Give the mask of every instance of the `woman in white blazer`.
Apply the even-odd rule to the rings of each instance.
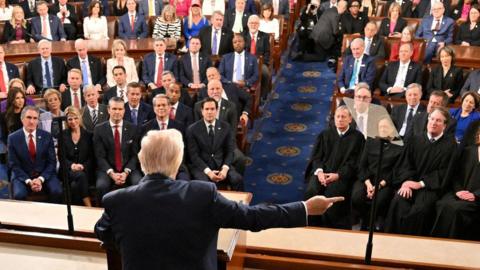
[[[126,77],[127,84],[131,82],[138,82],[139,80],[135,63],[133,58],[127,56],[127,48],[126,43],[122,40],[118,39],[113,41],[112,48],[112,58],[107,60],[107,84],[111,87],[115,86],[116,83],[113,77],[112,71],[114,67],[119,65],[124,67],[126,71]]]

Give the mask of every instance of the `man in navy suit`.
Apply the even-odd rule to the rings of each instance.
[[[146,38],[148,34],[148,27],[146,23],[144,15],[138,13],[136,10],[137,5],[135,0],[127,0],[126,7],[127,5],[128,12],[121,16],[119,21],[118,32],[119,37],[123,39],[135,39]]]
[[[142,66],[142,79],[145,84],[152,90],[162,87],[162,76],[163,72],[168,70],[173,72],[176,78],[177,76],[177,60],[176,56],[170,53],[166,52],[166,44],[164,39],[156,39],[154,42],[154,52],[145,55]]]
[[[437,50],[453,42],[453,33],[455,24],[454,20],[446,16],[444,16],[445,10],[444,6],[442,2],[435,2],[432,8],[432,15],[425,18],[422,21],[416,32],[416,37],[426,39],[427,41],[425,53],[425,58],[424,62],[428,64],[436,54]]]
[[[462,97],[464,93],[468,91],[473,91],[479,93],[480,93],[480,70],[478,69],[469,73],[469,75],[462,88],[460,96],[461,95]]]
[[[0,97],[6,98],[7,88],[9,81],[14,78],[19,78],[19,71],[17,66],[8,62],[7,63],[4,59],[5,55],[4,47],[0,45],[0,93]],[[1,93],[5,93],[2,97]]]
[[[95,147],[95,157],[97,161],[97,180],[96,187],[99,200],[107,193],[113,189],[125,187],[131,185],[137,185],[142,176],[137,166],[138,161],[137,156],[138,150],[137,131],[136,127],[131,123],[123,120],[125,110],[123,100],[118,97],[114,97],[109,100],[108,106],[109,120],[95,127],[94,132],[93,140]]]
[[[142,91],[141,86],[138,82],[132,82],[127,85],[127,97],[128,101],[125,104],[125,109],[124,120],[132,123],[136,126],[140,127],[147,122],[155,117],[155,115],[151,106],[142,101],[141,102],[142,96]]]
[[[31,192],[36,193],[45,190],[49,197],[49,201],[55,203],[61,203],[62,199],[62,189],[56,174],[56,160],[54,144],[50,133],[37,129],[39,114],[39,109],[32,106],[26,106],[21,113],[22,128],[9,135],[8,140],[8,162],[12,173],[11,178],[11,182],[13,186],[13,195],[15,200],[24,200]]]
[[[47,2],[40,1],[37,5],[38,16],[31,19],[31,34],[35,41],[39,42],[38,41],[42,39],[46,39],[50,41],[66,41],[66,35],[63,28],[62,24],[59,18],[55,16],[49,15],[48,10],[48,6]]]
[[[245,1],[247,0],[235,0],[235,9],[230,11],[226,11],[225,14],[226,16],[224,22],[224,27],[232,31],[237,34],[248,30],[247,22],[250,15],[245,9]]]
[[[112,70],[112,72],[116,85],[105,92],[102,98],[102,103],[106,105],[107,105],[110,99],[114,97],[119,97],[125,101],[123,102],[127,102],[127,98],[126,93],[127,91],[126,72],[125,68],[122,66],[115,66]]]
[[[163,8],[163,1],[161,0],[140,0],[139,3],[139,13],[148,18],[148,17],[155,16],[160,16]]]
[[[180,85],[176,83],[171,83],[165,88],[166,94],[169,98],[171,103],[170,113],[169,117],[171,120],[175,120],[186,127],[193,123],[193,113],[192,108],[180,102],[182,94]]]
[[[369,56],[364,53],[364,40],[360,38],[355,38],[351,43],[350,48],[352,52],[352,55],[348,55],[344,57],[343,62],[342,69],[337,80],[337,85],[341,93],[352,92],[355,88],[355,87],[359,82],[363,82],[367,83],[370,87],[370,89],[373,89],[373,83],[375,78],[376,70],[375,62],[375,58]]]
[[[254,0],[243,0],[247,3],[242,4],[245,6],[244,8],[247,13],[254,14],[258,14],[258,12],[255,5]],[[236,9],[236,5],[237,1],[235,0],[229,0],[228,3],[228,10],[234,11]]]
[[[233,39],[233,45],[235,52],[224,55],[220,63],[219,69],[222,77],[222,82],[229,83],[236,83],[239,88],[248,88],[252,86],[257,82],[259,78],[258,63],[256,57],[245,51],[245,41],[242,35],[236,35]]]
[[[35,94],[37,90],[39,94],[43,89],[52,88],[58,88],[60,92],[64,92],[66,88],[66,71],[64,59],[62,58],[51,55],[52,49],[52,45],[50,41],[44,40],[40,40],[37,46],[40,56],[32,60],[28,63],[27,70],[26,83],[27,87],[26,92],[28,94]]]
[[[179,62],[179,78],[183,85],[187,87],[195,89],[199,89],[205,87],[207,83],[207,79],[206,74],[207,69],[212,66],[212,63],[209,56],[205,54],[200,52],[201,46],[201,42],[199,37],[192,37],[189,42],[189,46],[188,53],[182,56]],[[196,66],[196,70],[192,69]]]
[[[83,89],[84,98],[87,104],[81,110],[84,128],[88,131],[93,133],[95,127],[100,124],[108,120],[109,116],[108,113],[107,106],[98,102],[99,94],[97,90],[91,85],[86,85]]]
[[[404,137],[406,134],[410,134],[413,127],[413,122],[414,116],[425,111],[426,110],[425,106],[420,103],[422,95],[422,85],[415,83],[411,83],[413,84],[408,85],[405,96],[406,104],[397,105],[393,107],[391,114],[391,118],[400,136]]]
[[[342,197],[328,198],[317,196],[304,202],[297,202],[281,205],[264,205],[248,206],[244,203],[231,201],[219,194],[214,184],[198,181],[173,180],[183,159],[184,146],[181,134],[176,130],[152,131],[143,139],[139,159],[145,176],[136,188],[126,188],[108,194],[103,198],[104,213],[95,226],[95,231],[98,238],[108,246],[117,246],[121,253],[123,269],[127,270],[140,269],[152,269],[175,270],[182,269],[217,270],[217,246],[218,232],[220,228],[235,228],[255,231],[275,227],[307,226],[307,215],[321,215],[336,202],[344,199]]]
[[[231,30],[223,26],[224,20],[224,16],[221,11],[214,11],[211,17],[211,25],[202,28],[199,33],[199,38],[200,36],[202,46],[201,51],[208,55],[217,55],[221,56],[225,54],[233,51],[232,42],[233,34]]]

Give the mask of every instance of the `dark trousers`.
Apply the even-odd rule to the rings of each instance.
[[[97,169],[97,180],[96,185],[98,201],[101,204],[102,199],[105,194],[113,190],[130,186],[131,185],[137,185],[141,179],[142,175],[140,171],[136,170],[132,170],[128,176],[124,185],[122,186],[117,186],[110,177],[105,171],[98,171]]]
[[[87,172],[81,171],[74,172],[70,170],[68,172],[68,176],[71,187],[72,203],[75,204],[79,205],[83,205],[83,201],[82,199],[87,197],[89,196],[88,189],[89,188]]]
[[[230,166],[230,168],[227,174],[227,176],[225,180],[217,183],[216,184],[219,189],[225,189],[226,184],[230,185],[232,190],[237,191],[242,191],[244,190],[243,181],[243,177],[237,172],[233,166]],[[191,171],[192,176],[194,180],[209,181],[211,181],[209,177],[201,170],[196,168],[192,168]]]
[[[62,203],[62,188],[60,182],[56,176],[52,176],[50,179],[46,179],[42,186],[42,190],[48,195],[49,202],[54,203]],[[32,194],[33,192],[29,186],[24,182],[15,180],[13,182],[13,198],[16,200],[25,200],[29,194]]]
[[[352,192],[352,209],[359,215],[362,220],[362,228],[369,222],[372,203],[372,200],[367,197],[367,191],[364,182],[360,181],[356,181],[353,187]],[[377,217],[386,217],[388,210],[390,201],[392,197],[392,189],[387,186],[387,187],[380,189],[377,195]]]
[[[67,40],[75,40],[76,38],[76,26],[75,26],[71,24],[65,24],[63,25],[65,33],[67,37]]]

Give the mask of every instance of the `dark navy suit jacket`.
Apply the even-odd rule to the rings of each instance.
[[[214,183],[195,181],[172,180],[161,174],[146,175],[138,185],[110,192],[103,197],[104,214],[94,227],[98,238],[108,245],[116,244],[120,251],[124,270],[140,269],[152,269],[175,270],[182,269],[217,270],[217,248],[218,232],[220,228],[235,228],[254,231],[275,227],[293,227],[306,225],[306,213],[305,208],[301,202],[297,202],[281,205],[262,205],[250,206],[229,200],[218,193]]]
[[[148,29],[147,25],[145,21],[145,17],[142,14],[136,13],[134,26],[134,30],[132,32],[130,21],[129,14],[127,11],[127,13],[121,16],[119,21],[118,30],[118,34],[120,38],[125,39],[133,39],[146,38],[148,34]]]
[[[246,51],[244,51],[244,81],[246,82],[246,86],[249,87],[256,83],[258,81],[259,75],[258,65],[257,58]],[[234,68],[235,52],[224,55],[220,63],[219,70],[222,78],[222,82],[227,83],[232,83],[234,72]]]
[[[246,2],[245,9],[244,13],[245,12],[252,14],[258,14],[256,8],[254,1],[255,0],[247,0]],[[235,0],[229,0],[228,3],[228,10],[235,11]]]
[[[155,115],[153,111],[152,106],[141,101],[139,105],[138,111],[137,114],[137,126],[141,126],[147,122],[155,117]],[[125,109],[124,120],[128,121],[132,123],[130,106],[129,106],[128,102],[126,103],[125,104]]]
[[[142,66],[142,79],[146,86],[147,85],[152,82],[155,83],[156,81],[155,75],[156,61],[155,61],[157,56],[155,52],[145,55]],[[163,70],[166,71],[168,70],[173,72],[176,78],[178,78],[177,73],[178,75],[177,60],[176,56],[170,53],[165,53],[164,56]]]
[[[192,108],[189,107],[179,102],[177,108],[175,112],[175,119],[173,119],[181,124],[182,124],[186,127],[193,123],[193,113]]]
[[[376,70],[375,62],[375,58],[369,56],[364,54],[362,60],[358,76],[359,79],[358,82],[364,82],[368,83],[371,89],[373,89],[373,83],[375,78]],[[351,79],[353,72],[355,60],[352,55],[349,55],[344,58],[343,63],[342,69],[339,76],[337,80],[337,84],[339,88],[345,87],[347,90],[349,87],[349,83]]]
[[[50,26],[50,30],[52,38],[52,41],[58,41],[61,39],[66,39],[66,35],[64,31],[63,27],[59,18],[50,14],[49,13],[48,18]],[[40,40],[45,38],[41,36],[42,30],[42,22],[39,16],[31,18],[31,31],[32,31],[31,35],[33,36],[34,40],[38,42]]]
[[[187,87],[189,83],[193,83],[193,76],[191,56],[189,52],[180,58],[179,65],[179,78],[183,85]],[[199,67],[200,82],[206,85],[208,82],[206,76],[206,70],[213,65],[212,64],[210,57],[205,54],[199,52],[198,58],[199,60]]]
[[[6,62],[5,63],[8,75],[9,80],[13,79],[14,78],[18,78],[20,77],[19,72],[19,70],[17,66],[13,64]],[[8,82],[4,82],[7,84],[8,84]]]

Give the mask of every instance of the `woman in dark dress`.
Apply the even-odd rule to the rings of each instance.
[[[2,135],[2,140],[6,145],[6,141],[9,134],[23,127],[20,117],[22,109],[25,107],[25,93],[19,88],[13,88],[8,92],[7,101],[7,106],[6,111],[0,114],[0,119]]]
[[[440,90],[444,92],[448,95],[450,103],[453,103],[459,95],[464,82],[463,81],[463,70],[460,68],[455,66],[455,53],[452,48],[447,46],[440,49],[439,52],[440,64],[434,67],[430,73],[429,78],[427,85],[426,92],[427,98],[434,90]]]
[[[362,221],[361,226],[361,230],[367,230],[373,196],[375,192],[375,181],[377,170],[378,160],[380,149],[380,141],[372,138],[368,138],[365,145],[360,161],[359,168],[359,174],[358,179],[355,183],[352,190],[352,208],[359,214]],[[391,186],[395,165],[401,154],[403,147],[392,143],[386,143],[384,146],[382,164],[381,168],[379,190],[377,194],[377,216],[381,218],[385,217],[389,208],[389,203],[393,195],[393,190]],[[386,118],[382,118],[378,123],[378,134],[382,137],[395,137],[395,129],[390,119]]]
[[[450,165],[447,174],[446,188],[448,192],[436,204],[436,216],[433,228],[431,234],[437,237],[445,237],[472,240],[476,240],[480,239],[480,165],[479,157],[480,143],[480,129],[476,130],[476,144],[466,148],[460,152]]]
[[[476,4],[471,7],[469,13],[468,20],[464,23],[459,26],[458,29],[455,41],[455,44],[466,46],[480,46],[480,27],[479,23],[480,19],[480,5]]]
[[[125,0],[114,0],[113,3],[113,16],[115,16],[119,17],[125,14],[128,10],[126,4],[127,1]]]
[[[82,126],[82,116],[79,110],[72,106],[70,106],[65,109],[65,113],[67,117],[67,128],[64,134],[64,141],[66,157],[66,162],[68,173],[68,178],[70,181],[72,189],[72,202],[76,204],[83,204],[90,207],[92,206],[88,191],[89,183],[89,179],[94,179],[93,174],[93,147],[92,134],[84,129]]]
[[[388,12],[388,16],[382,20],[378,34],[381,36],[390,37],[396,37],[400,38],[402,30],[407,26],[407,22],[401,17],[401,8],[399,4],[394,1],[390,6]]]
[[[33,39],[31,40],[29,34],[31,31],[31,27],[30,22],[25,19],[24,13],[23,9],[19,6],[14,6],[12,13],[12,18],[5,23],[3,35],[2,39],[2,43],[6,43],[15,44],[33,42]]]

